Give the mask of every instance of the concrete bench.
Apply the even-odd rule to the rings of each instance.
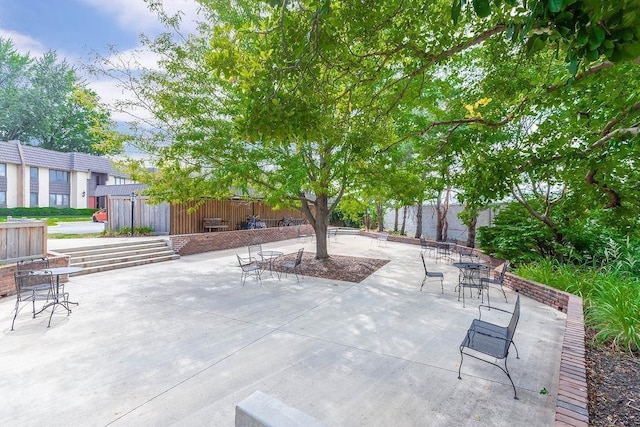
[[[304,413],[285,404],[277,399],[259,391],[256,391],[236,405],[235,423],[235,427],[265,427],[269,426],[278,427],[325,427],[327,426],[314,418]]]

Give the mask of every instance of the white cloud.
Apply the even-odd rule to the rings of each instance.
[[[155,12],[149,10],[147,2],[143,0],[112,0],[108,1],[100,0],[83,0],[83,2],[107,14],[114,16],[119,25],[123,28],[129,28],[133,27],[143,32],[151,31],[154,32],[161,31],[163,28]],[[199,6],[195,0],[163,0],[163,7],[168,14],[172,15],[178,12],[182,12],[182,16],[181,29],[187,32],[193,31],[196,27],[197,13]]]
[[[16,51],[22,54],[28,54],[33,58],[40,57],[52,49],[40,41],[28,35],[17,32],[12,30],[8,30],[0,27],[0,38],[7,40],[11,40]],[[80,61],[80,57],[76,55],[60,49],[54,49],[59,61],[67,60],[65,61],[72,66]]]
[[[10,30],[0,28],[0,38],[7,40],[8,38],[12,41],[15,48],[18,52],[25,53],[30,53],[31,56],[40,56],[49,50],[43,43],[27,35]]]

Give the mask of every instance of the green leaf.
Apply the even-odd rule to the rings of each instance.
[[[589,36],[584,29],[585,28],[581,28],[578,33],[577,37],[576,42],[578,46],[582,46],[586,45],[589,39]]]
[[[577,72],[578,68],[578,61],[577,57],[572,57],[570,60],[568,69],[571,75],[575,76]]]
[[[465,0],[453,0],[451,7],[451,17],[454,24],[457,24],[461,10],[462,6],[462,2]]]
[[[570,22],[573,18],[573,13],[568,11],[563,11],[562,13],[558,14],[558,15],[555,19],[556,24],[561,24],[566,22]]]
[[[473,5],[475,13],[480,17],[484,18],[490,15],[491,11],[489,0],[473,0]]]
[[[593,61],[597,60],[599,56],[599,51],[596,49],[592,49],[594,50],[588,50],[586,53],[586,57],[589,61]]]
[[[550,12],[555,13],[559,12],[561,9],[563,2],[563,0],[549,0],[548,4],[548,8]]]
[[[604,30],[600,27],[593,27],[589,35],[589,43],[595,46],[600,46],[605,38],[605,34]]]

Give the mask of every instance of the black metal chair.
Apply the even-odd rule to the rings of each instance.
[[[38,258],[34,258],[25,260],[21,260],[16,263],[17,271],[31,271],[48,269],[50,267],[48,258],[44,257],[40,257]]]
[[[421,252],[420,257],[421,255],[422,263],[424,268],[425,276],[423,279],[420,289],[421,292],[426,281],[430,278],[439,278],[441,283],[441,290],[443,294],[444,292],[443,284],[444,278],[444,274],[441,272],[430,272],[428,271],[424,257],[424,253]]]
[[[298,251],[294,262],[286,262],[280,265],[283,272],[288,275],[288,272],[293,272],[295,275],[298,282],[299,280],[298,274],[303,277],[301,266],[304,248],[298,249]]]
[[[302,233],[301,226],[299,225],[297,225],[297,239],[298,241],[307,242],[305,241],[309,238],[312,243],[315,236],[315,234],[308,234]]]
[[[420,237],[420,239],[421,251],[431,257],[435,257],[435,246],[429,245],[424,237]]]
[[[506,294],[503,287],[503,283],[506,271],[509,269],[510,263],[507,259],[503,264],[501,272],[497,278],[492,278],[486,277],[480,279],[480,285],[488,289],[489,284],[499,285],[505,299],[505,302],[509,302],[507,300]]]
[[[461,246],[458,252],[459,256],[459,261],[462,262],[479,262],[480,258],[478,254],[474,252],[474,248],[466,247]]]
[[[39,271],[30,271],[17,271],[14,276],[16,291],[16,300],[15,313],[12,322],[11,330],[14,330],[14,326],[16,318],[20,310],[27,304],[31,303],[33,318],[49,306],[53,306],[49,319],[48,327],[50,326],[51,320],[57,304],[53,303],[48,305],[36,312],[35,301],[57,301],[60,297],[64,302],[68,301],[68,294],[63,292],[56,293],[56,289],[54,277],[52,273],[45,270]]]
[[[516,351],[516,357],[519,359],[518,351],[513,339],[520,315],[520,296],[518,295],[513,313],[494,307],[491,309],[511,313],[512,315],[508,326],[502,326],[484,321],[480,319],[474,319],[466,334],[464,339],[460,347],[461,360],[459,368],[458,378],[461,379],[461,369],[465,354],[466,355],[496,366],[506,374],[514,390],[514,399],[518,399],[515,386],[507,367],[507,359],[509,352],[510,346],[513,345]],[[504,368],[495,362],[479,357],[478,353],[498,359],[504,360]]]
[[[452,261],[451,260],[451,247],[453,244],[448,242],[438,241],[435,248],[435,257],[436,261],[442,259],[448,262]]]
[[[269,265],[269,262],[261,255],[262,249],[261,244],[253,244],[248,246],[248,250],[249,258],[255,260],[262,270],[266,269]]]
[[[245,283],[248,276],[252,275],[256,279],[262,284],[261,280],[261,276],[262,268],[258,263],[255,258],[250,257],[244,258],[237,254],[238,263],[242,271],[241,279],[243,287]]]
[[[482,274],[486,274],[489,270],[487,266],[477,263],[470,263],[467,267],[461,269],[459,274],[458,295],[458,302],[462,296],[463,308],[466,308],[465,295],[465,289],[469,289],[471,297],[473,294],[473,290],[478,290],[478,297],[482,297],[481,302],[484,303],[484,296],[486,293],[488,307],[491,307],[490,303],[489,286],[482,281],[487,277],[482,277]]]

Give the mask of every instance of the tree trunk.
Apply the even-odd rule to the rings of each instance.
[[[327,247],[327,235],[329,212],[330,214],[327,196],[317,196],[314,202],[315,210],[315,217],[303,199],[302,210],[305,216],[314,229],[316,240],[316,259],[325,259],[329,258]]]
[[[467,237],[466,246],[468,247],[475,248],[476,228],[478,218],[476,214],[471,221],[471,222],[468,227],[468,233]]]
[[[442,211],[442,201],[440,193],[436,201],[436,241],[443,241],[443,234]]]
[[[423,220],[423,202],[424,201],[420,200],[418,202],[416,216],[416,225],[415,238],[419,238],[422,236]]]
[[[384,231],[384,219],[383,215],[384,215],[383,207],[382,203],[378,203],[377,206],[378,225],[378,229],[379,233]]]
[[[406,221],[408,212],[408,208],[409,207],[405,206],[403,208],[403,217],[402,224],[400,232],[401,235],[405,235],[405,233]]]
[[[394,232],[398,232],[399,214],[399,207],[395,207],[394,227]]]
[[[450,189],[445,190],[445,196],[443,208],[443,213],[442,224],[443,222],[442,233],[443,241],[447,241],[448,237],[448,215],[449,203]]]

